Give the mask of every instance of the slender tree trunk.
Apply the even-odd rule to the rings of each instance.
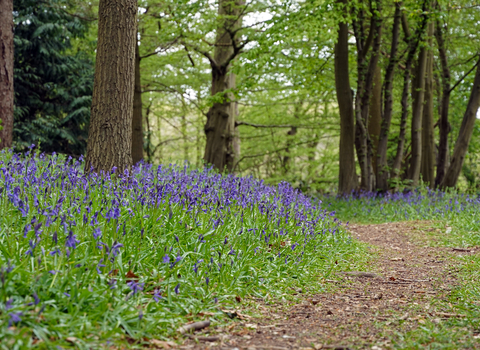
[[[207,113],[207,122],[205,126],[206,140],[206,145],[204,159],[207,163],[211,164],[220,171],[226,171],[231,172],[235,164],[236,155],[235,152],[235,140],[236,134],[235,125],[235,121],[237,109],[236,104],[233,100],[234,96],[230,93],[224,91],[235,88],[236,84],[234,74],[230,72],[231,61],[239,40],[237,33],[237,29],[241,27],[242,17],[242,10],[244,6],[244,0],[219,0],[218,13],[222,23],[217,30],[216,44],[214,55],[214,60],[210,62],[212,67],[212,87],[211,92],[212,96],[217,95],[221,95],[222,101],[214,103]]]
[[[335,57],[334,61],[335,69],[335,78],[336,92],[340,117],[340,126],[339,183],[338,194],[350,194],[357,186],[357,182],[354,145],[355,133],[355,126],[352,91],[350,86],[349,69],[348,38],[348,23],[340,22],[338,32],[338,39],[335,45]],[[337,2],[345,6],[348,0],[338,0]]]
[[[425,44],[420,50],[417,63],[415,68],[415,72],[412,95],[413,99],[411,131],[412,153],[409,173],[409,177],[412,181],[412,186],[418,186],[419,182],[422,156],[422,121],[424,105],[425,91],[425,77],[428,52],[428,49]],[[428,23],[428,35],[433,29],[433,22]]]
[[[449,121],[449,103],[451,91],[450,90],[450,82],[451,78],[448,63],[447,55],[443,33],[443,28],[441,25],[439,20],[437,20],[435,31],[435,36],[437,41],[440,61],[441,65],[442,89],[442,93],[440,107],[439,134],[440,134],[438,154],[437,171],[435,181],[435,187],[438,187],[442,182],[448,166],[448,153],[449,148],[448,141],[448,135],[451,131],[451,127]]]
[[[377,157],[378,145],[381,128],[382,115],[381,108],[382,97],[381,99],[382,91],[381,70],[378,64],[375,69],[369,110],[370,110],[368,125],[368,130],[372,145],[372,151],[373,155],[372,160],[372,166],[374,174],[378,173],[377,172]]]
[[[100,0],[99,4],[98,39],[91,116],[85,168],[87,172],[92,168],[94,172],[109,171],[116,166],[121,173],[132,165],[131,147],[132,143],[132,128],[133,98],[135,78],[135,45],[137,33],[136,15],[137,11],[137,0],[118,0],[114,2],[107,0]]]
[[[398,141],[396,153],[391,172],[391,177],[393,182],[398,181],[403,160],[408,112],[408,96],[410,84],[410,80],[413,60],[415,56],[419,43],[425,31],[428,18],[427,12],[427,8],[429,5],[429,0],[424,0],[422,7],[423,13],[422,20],[413,37],[410,32],[408,22],[405,13],[402,13],[402,25],[405,36],[405,40],[408,46],[408,53],[406,58],[401,101],[402,110],[401,115],[399,139]]]
[[[477,113],[480,106],[480,65],[477,61],[477,65],[475,77],[470,96],[460,129],[460,130],[454,149],[450,165],[441,184],[441,188],[453,187],[455,186],[462,168],[466,153],[467,153],[469,143],[472,135]]]
[[[0,0],[0,149],[11,147],[13,138],[13,123],[14,101],[14,77],[13,70],[14,66],[13,15],[13,0]]]
[[[290,168],[291,162],[290,148],[292,144],[292,140],[297,133],[297,127],[292,127],[287,133],[286,137],[287,141],[286,145],[285,154],[283,157],[282,162],[282,166],[284,175],[285,175],[289,172]]]
[[[433,85],[434,79],[433,74],[433,51],[431,48],[433,32],[433,22],[429,26],[429,46],[427,50],[427,59],[425,79],[425,92],[422,122],[422,147],[421,170],[421,174],[424,182],[430,187],[434,187],[435,177],[435,150],[434,127],[434,105],[433,101],[434,97],[434,89]]]
[[[189,159],[189,150],[188,152],[189,147],[188,143],[187,130],[186,110],[184,107],[184,110],[181,116],[181,130],[182,134],[183,150],[183,155],[184,161],[188,161]]]
[[[138,40],[136,40],[135,51],[135,74],[133,108],[132,131],[132,158],[133,164],[135,164],[143,159],[143,126],[142,103],[142,89],[141,84],[140,65],[141,57],[140,59]]]
[[[152,143],[152,129],[150,120],[151,104],[147,106],[146,113],[145,122],[146,120],[146,131],[147,145],[146,149],[147,161],[149,162],[153,162],[153,156],[152,152],[153,148]]]
[[[402,2],[395,2],[395,9],[390,56],[385,75],[384,84],[384,92],[383,111],[380,134],[379,136],[377,156],[377,188],[385,193],[389,188],[388,180],[389,178],[389,173],[387,155],[389,132],[392,118],[393,104],[393,81],[395,70],[398,60],[397,54],[400,31],[401,11]]]
[[[361,187],[367,191],[372,191],[374,188],[375,181],[372,165],[373,152],[372,147],[372,143],[368,132],[368,128],[370,100],[373,84],[373,80],[379,57],[379,52],[381,40],[382,21],[379,15],[380,9],[380,3],[376,1],[376,7],[372,10],[372,14],[368,38],[364,38],[363,31],[363,15],[360,13],[358,20],[354,21],[354,31],[356,35],[357,47],[357,65],[358,69],[357,92],[355,107],[356,123],[356,146],[361,172]],[[371,50],[371,53],[368,62],[366,58]]]

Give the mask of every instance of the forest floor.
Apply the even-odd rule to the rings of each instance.
[[[414,349],[423,347],[422,332],[427,332],[433,340],[428,341],[439,345],[426,348],[449,348],[480,349],[480,330],[453,322],[467,317],[451,304],[451,291],[462,282],[458,257],[480,253],[480,247],[467,249],[441,247],[434,243],[442,233],[431,227],[428,222],[404,222],[372,225],[350,225],[349,229],[353,238],[365,243],[372,254],[369,271],[338,272],[331,280],[324,281],[328,286],[326,294],[308,295],[299,290],[295,302],[266,303],[260,299],[256,300],[250,314],[255,316],[245,316],[240,312],[235,322],[223,327],[209,327],[192,335],[181,345],[179,349],[215,349],[246,350],[269,349],[275,350],[292,349],[370,349],[374,350],[395,348]],[[455,343],[448,340],[455,333]],[[438,334],[437,340],[433,334],[436,330]]]

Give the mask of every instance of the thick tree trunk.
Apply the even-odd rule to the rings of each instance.
[[[375,69],[369,110],[370,112],[368,124],[368,130],[372,145],[372,151],[373,155],[372,160],[372,166],[374,174],[378,173],[377,172],[377,157],[378,145],[381,128],[382,115],[381,108],[382,97],[381,99],[382,91],[381,70],[378,64]]]
[[[448,143],[448,134],[450,133],[451,127],[449,121],[449,103],[451,91],[450,90],[450,81],[451,79],[444,39],[443,36],[443,29],[438,19],[437,21],[435,31],[435,36],[437,41],[440,61],[441,65],[442,89],[442,93],[440,107],[439,134],[440,133],[438,154],[437,171],[435,181],[435,187],[438,187],[442,182],[448,166],[448,153],[449,148]]]
[[[13,132],[14,91],[14,77],[13,70],[14,66],[13,17],[13,0],[0,0],[0,130],[0,149],[6,148],[12,146]]]
[[[430,187],[434,187],[435,175],[435,150],[434,127],[434,105],[433,101],[434,97],[433,84],[434,79],[433,74],[433,52],[431,48],[433,31],[433,22],[429,29],[429,47],[427,53],[427,59],[425,81],[425,89],[424,104],[422,122],[422,147],[421,170],[421,174],[424,182]]]
[[[397,54],[400,30],[401,12],[401,2],[395,2],[395,9],[390,56],[385,75],[384,90],[383,97],[384,95],[382,121],[378,144],[377,159],[377,189],[386,192],[389,188],[388,180],[389,176],[388,162],[387,158],[388,140],[389,132],[392,118],[393,104],[393,79],[398,59]]]
[[[420,50],[417,63],[415,68],[415,72],[412,95],[413,99],[412,112],[411,135],[411,141],[412,145],[411,152],[411,160],[408,177],[412,182],[412,186],[418,186],[420,177],[422,154],[422,122],[425,94],[425,78],[428,52],[428,48],[425,44]],[[428,35],[433,35],[433,22],[428,23]]]
[[[441,188],[455,187],[457,181],[462,168],[466,153],[467,153],[469,143],[472,135],[477,113],[480,106],[480,65],[478,61],[477,64],[476,73],[470,96],[460,129],[460,130],[454,149],[450,165],[441,184]]]
[[[224,91],[235,88],[236,84],[234,74],[230,72],[232,57],[235,57],[235,49],[238,45],[239,38],[237,29],[241,27],[242,16],[244,4],[244,0],[219,0],[218,14],[221,19],[221,24],[217,30],[216,44],[214,55],[214,59],[210,61],[212,68],[212,85],[211,92],[212,96],[217,95],[221,95],[222,101],[214,103],[207,113],[207,121],[205,126],[206,140],[206,145],[204,159],[206,163],[211,164],[217,169],[222,172],[224,171],[231,172],[234,168],[236,156],[235,151],[235,140],[236,136],[235,123],[237,109],[233,94]]]
[[[340,117],[339,176],[339,181],[338,194],[350,194],[357,186],[357,181],[355,159],[354,141],[355,137],[355,126],[352,91],[350,86],[349,71],[348,38],[348,23],[340,22],[338,32],[338,39],[335,45],[335,56],[334,60],[335,70],[335,81],[337,98]],[[347,0],[338,0],[338,3],[346,4]]]
[[[100,0],[99,6],[98,39],[91,116],[85,168],[88,173],[92,168],[94,172],[109,171],[114,167],[118,168],[117,172],[121,172],[132,165],[131,147],[132,143],[132,121],[135,66],[135,46],[137,31],[136,17],[137,11],[137,0],[118,0],[114,2],[107,0]]]
[[[140,64],[141,59],[139,52],[138,40],[136,40],[135,51],[135,67],[133,107],[132,130],[132,160],[133,164],[135,164],[143,159],[143,126],[142,103],[142,89],[141,85]]]

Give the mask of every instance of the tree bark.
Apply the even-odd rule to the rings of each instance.
[[[357,92],[355,104],[356,128],[356,143],[357,155],[361,171],[361,188],[367,191],[372,191],[374,188],[375,181],[372,165],[373,152],[372,149],[372,143],[368,132],[368,128],[370,100],[373,84],[374,74],[378,63],[381,38],[382,20],[379,15],[380,9],[380,2],[375,2],[376,6],[371,8],[372,12],[368,37],[365,38],[363,31],[363,15],[361,9],[358,17],[354,22],[354,28],[357,44],[357,68],[358,72],[357,85]],[[370,51],[371,52],[368,62],[367,57]]]
[[[372,145],[372,152],[374,156],[372,158],[372,166],[374,174],[378,173],[377,172],[377,155],[379,139],[381,128],[382,115],[381,108],[382,99],[381,97],[382,93],[381,70],[378,64],[375,69],[373,81],[372,91],[370,101],[369,113],[368,130]]]
[[[141,84],[140,65],[141,57],[140,59],[138,40],[136,40],[135,51],[135,65],[134,88],[133,107],[132,130],[132,161],[134,165],[143,159],[143,125],[142,102],[142,89]]]
[[[435,35],[438,46],[439,55],[441,66],[442,88],[440,107],[439,134],[440,133],[438,154],[437,171],[435,181],[435,187],[438,187],[442,182],[448,166],[448,152],[449,148],[448,141],[448,135],[451,131],[451,127],[449,121],[449,103],[451,91],[450,84],[451,78],[444,38],[443,33],[443,28],[441,25],[439,20],[436,21]]]
[[[457,181],[462,168],[466,153],[467,153],[469,143],[472,135],[477,113],[480,106],[480,64],[477,62],[476,72],[470,96],[462,122],[457,140],[454,149],[450,165],[441,184],[441,188],[444,189],[448,187],[455,187]]]
[[[11,147],[13,138],[13,123],[14,101],[14,74],[13,70],[14,66],[13,17],[13,0],[0,0],[0,149]]]
[[[435,178],[435,150],[434,127],[434,90],[433,83],[434,79],[433,74],[433,52],[431,47],[433,32],[433,22],[429,24],[429,37],[428,41],[429,45],[427,49],[427,58],[425,80],[425,89],[424,104],[422,122],[422,146],[421,169],[422,180],[431,188],[434,186]]]
[[[98,38],[91,116],[85,168],[88,173],[91,169],[96,172],[109,171],[115,166],[120,173],[132,165],[131,147],[132,143],[132,125],[135,64],[135,46],[137,31],[136,15],[137,11],[137,0],[100,0],[99,5]]]
[[[221,101],[214,103],[207,113],[207,121],[205,126],[206,140],[205,154],[204,157],[205,162],[212,165],[221,172],[225,171],[230,172],[234,169],[236,154],[235,150],[236,146],[236,139],[235,121],[237,109],[233,94],[225,91],[235,88],[236,84],[235,74],[230,72],[231,62],[239,52],[238,47],[239,39],[238,30],[241,26],[243,9],[246,0],[219,0],[218,14],[222,23],[217,30],[214,58],[210,60],[212,71],[212,81],[211,96],[220,96]]]
[[[424,0],[422,7],[423,14],[422,15],[422,21],[413,35],[411,34],[405,13],[402,13],[402,25],[405,36],[405,40],[408,46],[408,53],[406,58],[401,101],[402,110],[401,115],[399,139],[398,141],[396,153],[391,172],[391,177],[394,182],[398,180],[404,155],[404,151],[408,110],[408,96],[410,84],[410,80],[413,60],[420,41],[425,31],[428,18],[427,12],[427,8],[429,4],[429,0]]]
[[[401,9],[402,2],[395,2],[395,9],[390,56],[385,75],[384,82],[384,92],[383,111],[380,134],[379,136],[377,156],[377,189],[386,192],[389,188],[388,180],[389,176],[388,162],[387,158],[388,140],[389,132],[392,118],[393,104],[393,81],[395,70],[398,60],[397,53],[400,33]]]
[[[339,174],[338,194],[350,194],[357,186],[357,181],[354,144],[355,134],[355,124],[353,104],[353,97],[350,84],[349,73],[348,36],[348,25],[344,22],[339,22],[338,39],[334,49],[335,83],[340,119]],[[346,5],[347,0],[337,0],[339,4]]]
[[[411,161],[409,171],[409,179],[412,180],[412,186],[418,186],[420,177],[422,154],[422,122],[425,94],[425,78],[428,52],[428,48],[424,44],[420,50],[417,63],[415,68],[415,72],[412,95],[413,99],[412,111],[411,134]],[[433,22],[428,23],[428,36],[432,30],[433,32]]]

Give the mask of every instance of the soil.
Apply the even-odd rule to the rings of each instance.
[[[298,349],[367,349],[378,350],[391,348],[391,340],[427,322],[440,323],[450,317],[462,317],[445,309],[445,303],[438,302],[446,299],[457,283],[458,262],[453,262],[453,255],[472,254],[476,251],[429,246],[428,225],[410,222],[373,225],[350,225],[351,236],[367,244],[378,259],[372,263],[371,271],[363,272],[353,271],[336,274],[340,279],[325,282],[335,284],[332,292],[313,296],[298,293],[298,302],[293,305],[268,305],[258,301],[263,318],[244,318],[224,329],[210,327],[191,335],[179,349],[205,349],[246,350],[269,349],[275,350]]]

